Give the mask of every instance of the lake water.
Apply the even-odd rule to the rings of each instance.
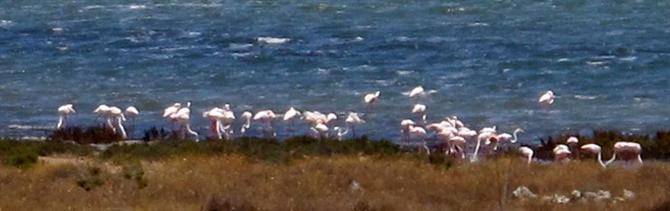
[[[670,1],[630,0],[504,1],[479,0],[471,1],[330,0],[322,1],[109,1],[33,1],[0,1],[0,136],[42,135],[34,130],[16,129],[16,125],[30,127],[54,127],[57,121],[56,109],[60,104],[73,103],[78,112],[71,117],[75,125],[91,125],[96,122],[92,110],[101,103],[123,107],[134,105],[143,112],[136,122],[136,136],[146,127],[167,125],[160,116],[163,109],[176,101],[193,101],[192,123],[200,133],[206,133],[207,122],[199,114],[207,108],[231,102],[235,111],[273,109],[282,114],[290,105],[301,109],[340,113],[341,120],[348,111],[362,112],[368,123],[356,130],[375,138],[399,138],[399,120],[411,117],[412,102],[403,93],[418,85],[437,91],[422,101],[428,106],[428,119],[435,121],[447,116],[456,115],[472,128],[496,125],[504,132],[520,127],[527,131],[521,138],[523,142],[532,142],[541,136],[589,128],[604,128],[638,132],[647,132],[670,127],[670,17]],[[549,88],[559,95],[555,104],[546,110],[537,104],[537,98]],[[364,108],[361,95],[380,89],[383,96],[374,108]],[[284,43],[267,44],[258,41],[264,37],[290,39]]]

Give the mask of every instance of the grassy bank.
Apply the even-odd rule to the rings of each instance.
[[[219,155],[190,155],[185,154],[148,161],[131,162],[116,164],[98,161],[51,164],[41,162],[27,169],[0,166],[0,207],[10,210],[75,209],[100,209],[195,210],[207,208],[242,208],[246,210],[441,210],[449,209],[470,210],[524,209],[529,210],[547,209],[558,210],[635,210],[656,208],[667,202],[670,192],[670,167],[667,163],[649,162],[639,170],[619,169],[602,170],[593,162],[577,162],[565,165],[527,165],[519,159],[505,158],[476,164],[458,165],[445,168],[411,158],[390,156],[382,157],[355,154],[307,157],[287,163],[268,162],[237,154]],[[589,191],[608,190],[615,196],[620,196],[625,188],[635,193],[635,199],[617,203],[611,201],[558,204],[543,201],[538,199],[524,200],[515,199],[511,192],[520,185],[528,187],[539,195],[568,194],[573,190]]]
[[[283,141],[252,138],[241,138],[231,141],[206,141],[198,143],[189,141],[167,140],[131,145],[115,145],[102,152],[85,145],[69,144],[55,140],[43,142],[19,141],[0,141],[0,158],[4,165],[0,167],[0,208],[10,210],[67,209],[86,210],[111,208],[120,209],[171,210],[231,210],[345,210],[536,210],[540,209],[563,210],[642,210],[653,209],[666,210],[670,205],[670,164],[658,161],[648,161],[639,169],[608,168],[603,170],[591,158],[563,165],[528,165],[514,153],[472,164],[449,159],[440,154],[426,155],[404,150],[388,141],[373,141],[363,138],[349,141],[319,140],[306,137],[294,137]],[[616,132],[598,131],[592,138],[580,137],[583,143],[600,143],[607,150],[615,140],[638,141],[645,147],[643,157],[664,159],[668,149],[666,145],[670,138],[664,131],[652,136],[624,135]],[[568,195],[574,190],[595,192],[603,189],[612,193],[612,198],[622,196],[624,189],[636,193],[633,199],[617,202],[613,200],[579,202],[574,200],[565,204],[557,204],[540,198],[555,194]],[[526,186],[539,196],[533,199],[523,200],[514,197],[512,193],[518,186]],[[541,153],[564,140],[567,136],[543,140],[543,144],[535,148]]]

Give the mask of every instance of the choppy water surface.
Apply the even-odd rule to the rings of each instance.
[[[100,103],[122,106],[134,105],[144,112],[136,122],[138,128],[165,125],[159,113],[174,101],[193,101],[193,122],[201,133],[208,124],[198,114],[206,108],[231,102],[236,111],[272,108],[283,111],[290,105],[305,109],[344,113],[351,110],[366,113],[367,124],[359,130],[376,138],[397,138],[399,119],[410,117],[411,102],[401,94],[418,85],[438,91],[426,100],[429,119],[436,120],[446,115],[457,115],[473,128],[494,125],[507,132],[519,126],[527,130],[523,141],[532,141],[537,136],[589,128],[610,128],[644,132],[668,127],[670,122],[670,87],[670,2],[645,0],[593,1],[570,0],[566,1],[443,1],[357,0],[333,1],[115,1],[1,1],[0,6],[0,131],[4,136],[21,135],[30,131],[11,129],[8,125],[52,126],[56,124],[55,107],[65,103],[74,103],[78,113],[72,118],[77,125],[94,124],[93,108]],[[552,109],[542,109],[536,102],[537,97],[546,89],[553,89],[559,97]],[[382,90],[382,98],[373,110],[363,108],[361,94],[375,90]],[[258,41],[265,37],[290,39],[285,43],[266,44]]]

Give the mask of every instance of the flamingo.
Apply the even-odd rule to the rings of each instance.
[[[130,106],[126,108],[125,112],[127,117],[133,118],[133,119],[139,115],[139,111],[136,107],[132,106]]]
[[[498,135],[498,140],[499,138],[500,142],[505,142],[516,143],[517,141],[517,134],[520,132],[524,132],[524,130],[520,128],[518,128],[514,130],[513,135],[511,135],[507,133],[503,133]]]
[[[415,104],[412,109],[411,112],[415,114],[419,115],[419,116],[421,120],[425,125],[426,121],[426,106],[423,104]]]
[[[253,120],[261,122],[263,124],[262,131],[264,134],[268,131],[271,133],[269,133],[272,137],[276,136],[276,132],[275,134],[272,127],[272,121],[276,118],[276,114],[271,110],[263,110],[258,112],[253,116]]]
[[[457,152],[460,156],[461,159],[465,159],[466,157],[465,152],[466,140],[464,137],[456,136],[451,136],[453,137],[449,138],[449,144],[450,148]]]
[[[415,99],[419,97],[424,96],[425,94],[424,88],[422,86],[418,86],[409,91],[408,96],[413,99]]]
[[[300,111],[296,110],[294,107],[290,107],[285,113],[283,117],[284,122],[286,122],[288,126],[287,125],[287,130],[289,131],[293,131],[293,128],[295,120],[300,118],[301,114],[302,115]]]
[[[497,148],[498,143],[502,143],[503,144],[507,143],[511,143],[513,144],[517,142],[517,134],[520,132],[524,132],[523,129],[519,128],[518,128],[514,130],[513,135],[507,134],[509,133],[504,133],[497,135],[497,139],[499,140],[494,147],[494,150],[498,149]]]
[[[353,112],[349,112],[348,116],[346,117],[345,122],[346,126],[351,130],[352,134],[352,138],[354,138],[356,137],[355,130],[355,126],[358,125],[362,124],[366,122],[365,120],[361,119],[358,113]]]
[[[219,108],[213,108],[209,110],[204,112],[203,113],[203,117],[208,119],[210,122],[210,127],[209,125],[211,136],[215,138],[220,139],[222,138],[220,127],[220,120],[223,116],[223,114]]]
[[[611,159],[604,164],[608,165],[616,160],[617,155],[622,158],[622,159],[627,161],[635,159],[640,165],[644,164],[641,158],[641,153],[642,149],[640,144],[639,143],[631,142],[625,142],[621,141],[615,143],[613,149],[613,155]]]
[[[555,161],[560,162],[566,162],[570,160],[569,157],[572,154],[568,146],[563,144],[560,144],[555,147],[554,146],[553,152]]]
[[[164,108],[163,117],[167,119],[168,119],[169,122],[172,130],[174,133],[175,129],[175,125],[176,119],[171,118],[174,116],[176,116],[175,114],[180,110],[181,106],[181,104],[179,103],[175,103],[171,106],[170,106],[165,109]]]
[[[445,120],[447,121],[452,125],[457,128],[465,127],[464,126],[464,124],[459,120],[457,116],[453,116],[451,117],[446,117]]]
[[[115,131],[115,129],[111,121],[111,118],[110,107],[104,104],[100,104],[93,112],[99,115],[97,116],[105,118],[105,120],[107,127],[113,131]]]
[[[59,121],[56,128],[59,129],[65,128],[67,123],[68,116],[76,112],[73,107],[73,104],[66,104],[59,107],[58,107],[57,111],[59,115]]]
[[[369,93],[364,96],[364,99],[363,99],[366,105],[369,106],[373,105],[378,99],[380,95],[381,92],[379,91],[377,91],[373,93]]]
[[[482,141],[485,141],[486,146],[487,145],[492,142],[497,142],[497,138],[495,133],[486,128],[484,128],[480,133],[477,138],[477,144],[475,148],[475,150],[471,157],[471,161],[473,161],[473,162],[478,160],[477,155],[481,146]],[[495,132],[495,127],[493,129]]]
[[[135,118],[139,115],[139,111],[136,107],[132,106],[130,106],[126,108],[125,113],[126,117],[130,118],[132,121],[132,127],[128,130],[130,130],[129,134],[130,133],[132,137],[132,133],[133,133],[135,126]]]
[[[527,158],[528,165],[529,164],[531,164],[532,160],[532,159],[534,152],[531,148],[524,146],[520,147],[519,146],[518,150],[523,156]]]
[[[232,129],[232,125],[234,121],[236,118],[233,111],[232,111],[228,105],[227,103],[222,110],[222,116],[218,116],[220,117],[218,118],[220,127],[219,126],[220,131],[224,133],[226,139],[230,139],[232,135],[234,132]]]
[[[410,127],[416,125],[415,122],[409,119],[405,119],[400,122],[401,129],[401,133],[406,141],[409,141],[410,135]]]
[[[409,133],[413,135],[423,141],[423,146],[426,151],[429,156],[430,154],[430,150],[427,145],[425,138],[427,134],[424,128],[417,126],[412,126],[409,126]]]
[[[123,139],[125,139],[127,138],[127,134],[124,127],[122,123],[124,121],[126,121],[125,117],[122,111],[119,107],[114,106],[110,106],[109,109],[110,116],[114,121],[115,119],[116,126],[119,130]]]
[[[546,91],[543,95],[542,94],[538,100],[538,103],[543,106],[548,106],[554,103],[555,98],[556,98],[553,92],[554,91],[548,90],[550,91]]]
[[[598,163],[604,168],[606,168],[606,166],[602,159],[602,150],[600,146],[596,144],[585,144],[580,147],[581,150],[590,154],[596,155]]]
[[[245,134],[246,130],[250,129],[251,121],[253,115],[251,112],[247,111],[246,111],[241,114],[241,118],[245,120],[245,122],[242,126],[240,130],[241,135],[242,134]]]
[[[477,135],[477,132],[466,127],[462,127],[458,129],[457,134],[458,136],[465,137],[472,137]]]
[[[481,133],[496,133],[497,131],[496,126],[491,126],[493,127],[487,127],[483,128],[478,132]]]
[[[573,155],[574,155],[574,158],[578,158],[579,157],[578,152],[579,154],[579,150],[577,150],[578,146],[579,140],[577,137],[571,136],[566,141],[566,142],[569,147],[570,151],[575,152]]]
[[[336,136],[338,141],[342,141],[343,136],[345,135],[347,131],[344,129],[340,127],[336,126],[334,126],[332,131],[335,133],[335,137]]]
[[[177,112],[172,114],[169,118],[181,124],[180,135],[182,139],[186,139],[186,133],[188,133],[194,136],[197,143],[199,134],[191,129],[190,124],[190,110],[191,102],[187,102],[187,106],[179,108]]]
[[[315,137],[317,137],[321,139],[327,138],[327,134],[329,130],[328,126],[326,124],[322,123],[318,123],[318,124],[312,127],[310,127],[310,129]]]

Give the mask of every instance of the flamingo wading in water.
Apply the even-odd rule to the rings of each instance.
[[[66,128],[68,120],[67,122],[68,116],[76,112],[73,107],[73,104],[66,104],[59,107],[58,107],[57,111],[59,115],[59,120],[56,128],[59,129]]]

